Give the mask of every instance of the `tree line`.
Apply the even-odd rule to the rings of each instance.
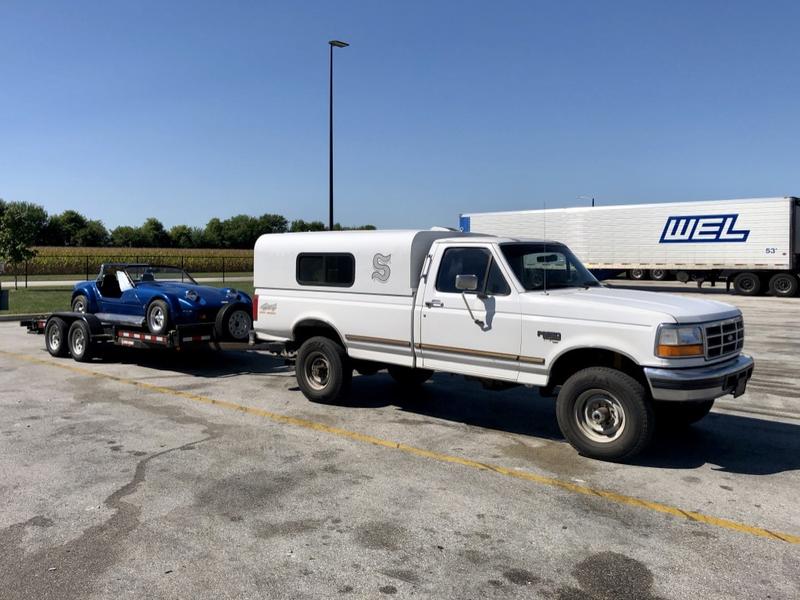
[[[320,221],[288,220],[280,215],[267,213],[260,216],[239,215],[226,219],[213,218],[203,227],[177,225],[168,229],[156,218],[150,217],[140,226],[118,226],[109,231],[101,221],[90,219],[75,210],[67,210],[59,214],[49,215],[43,207],[36,204],[21,202],[5,202],[0,198],[0,248],[3,239],[15,237],[23,246],[126,247],[219,248],[251,249],[260,235],[266,233],[274,233],[327,230],[326,225]],[[343,227],[337,223],[334,230],[357,229],[376,229],[371,225],[352,227]],[[9,252],[2,252],[7,260],[11,260]]]

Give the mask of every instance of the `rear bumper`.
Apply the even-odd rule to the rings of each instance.
[[[745,387],[753,372],[754,362],[750,356],[742,354],[734,359],[718,364],[708,366],[679,369],[668,369],[648,367],[643,369],[654,399],[666,401],[693,401],[712,400],[728,394],[740,395],[744,393]]]

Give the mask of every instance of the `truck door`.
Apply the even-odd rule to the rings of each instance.
[[[521,314],[518,293],[510,284],[502,263],[490,247],[471,245],[444,247],[433,258],[421,306],[420,331],[416,344],[423,368],[515,381],[519,373],[519,356],[521,341]],[[463,293],[455,287],[457,275],[474,275],[477,279],[477,289]]]

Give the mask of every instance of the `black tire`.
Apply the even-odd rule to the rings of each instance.
[[[668,278],[668,272],[663,269],[652,269],[649,274],[651,279],[655,281],[666,281]]]
[[[800,284],[797,277],[790,273],[779,273],[772,276],[769,281],[769,290],[771,294],[777,297],[793,297],[797,294]]]
[[[297,354],[296,365],[296,376],[299,387],[305,396],[311,401],[329,403],[335,403],[348,394],[352,380],[353,368],[344,348],[338,343],[326,337],[318,336],[309,339],[302,344]]]
[[[217,314],[215,325],[217,334],[219,339],[237,342],[246,342],[252,329],[252,317],[250,312],[244,304],[233,304],[225,307]]]
[[[637,281],[646,279],[646,271],[642,269],[632,269],[628,271],[628,278],[632,280],[636,280]]]
[[[556,404],[556,412],[560,430],[573,447],[582,455],[602,460],[619,461],[631,458],[645,448],[652,438],[655,418],[652,403],[644,387],[632,377],[620,371],[604,367],[590,367],[574,374],[566,381],[559,392]]]
[[[89,301],[86,295],[82,294],[78,294],[72,299],[71,306],[71,310],[74,312],[79,312],[84,313],[88,312]]]
[[[55,357],[63,357],[67,356],[69,352],[68,343],[68,328],[66,322],[62,319],[58,317],[53,317],[48,320],[44,331],[45,335],[46,348],[51,355]]]
[[[423,369],[418,369],[395,365],[389,365],[387,369],[391,377],[400,385],[404,387],[418,387],[427,381],[433,374],[433,370]]]
[[[146,314],[146,323],[149,331],[155,335],[163,335],[167,333],[171,326],[171,321],[168,304],[162,300],[154,300],[148,307]]]
[[[706,400],[708,401],[690,402],[672,402],[664,401],[655,403],[655,408],[659,430],[668,431],[676,428],[681,429],[699,421],[709,414],[714,404],[714,400]]]
[[[68,332],[69,351],[73,359],[79,362],[88,362],[93,358],[95,349],[91,341],[91,334],[88,326],[83,320],[77,320],[72,323]]]
[[[761,286],[760,278],[755,273],[745,272],[736,275],[733,281],[735,291],[741,295],[748,296],[756,296],[760,292]]]

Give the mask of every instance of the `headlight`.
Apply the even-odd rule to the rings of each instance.
[[[199,300],[199,296],[197,292],[193,290],[187,290],[185,293],[185,297],[189,300],[193,302],[197,302]]]
[[[704,356],[703,329],[699,326],[682,326],[665,324],[660,327],[657,335],[656,346],[656,355],[662,358],[689,357],[693,357]]]

